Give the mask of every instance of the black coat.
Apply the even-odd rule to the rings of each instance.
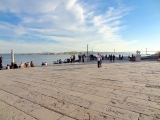
[[[115,57],[113,54],[113,59],[114,61]]]
[[[3,68],[2,63],[2,59],[0,59],[0,68]]]
[[[110,60],[112,60],[112,54],[110,57]]]

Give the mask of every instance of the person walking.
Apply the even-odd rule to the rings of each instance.
[[[2,61],[3,57],[1,55],[0,60],[0,70],[3,68],[2,63]]]
[[[100,56],[98,52],[97,57],[98,69],[100,66]]]

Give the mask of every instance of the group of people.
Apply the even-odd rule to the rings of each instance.
[[[85,54],[80,55],[79,53],[78,58],[78,60],[76,60],[76,56],[74,54],[72,55],[71,55],[70,59],[68,58],[63,61],[63,63],[69,63],[80,62],[84,62],[84,60]],[[62,64],[62,61],[61,62]]]
[[[90,57],[90,61],[95,60],[96,60],[97,57],[95,55],[91,54]],[[103,55],[102,58],[103,60]]]
[[[74,53],[73,56],[72,54],[70,58],[71,62],[71,63],[75,62],[76,57],[75,57]]]
[[[79,55],[78,54],[78,59],[76,61],[76,57],[73,53],[73,55],[71,55],[70,59],[68,58],[63,61],[60,59],[56,61],[53,61],[53,64],[57,64],[68,63],[80,62],[84,62],[84,60],[85,54]]]
[[[78,61],[74,59],[76,58],[73,59],[69,58],[71,59],[68,58],[66,59],[62,62],[61,60],[61,63],[59,62],[60,65],[62,63],[73,63]]]
[[[16,62],[12,63],[11,65],[7,64],[6,69],[13,69],[22,68],[35,67],[34,62],[32,60],[31,62],[23,63],[22,62],[18,65],[17,66]]]
[[[33,61],[25,63],[23,63],[21,62],[18,66],[16,62],[11,63],[11,66],[10,64],[6,64],[8,65],[4,68],[6,69],[10,69],[23,68],[31,67],[35,67],[35,65]],[[0,71],[3,67],[2,64],[2,60],[3,58],[1,55],[0,58]]]
[[[122,60],[124,58],[122,54],[122,57],[119,53],[119,60]]]
[[[135,56],[134,57],[133,53],[131,57],[129,56],[128,55],[129,61],[135,61]]]
[[[59,60],[53,62],[53,64],[57,64],[68,63],[66,58],[63,62],[60,58]]]
[[[72,60],[68,58],[64,60],[63,63],[70,63],[71,61]],[[62,64],[62,61],[61,62]]]
[[[110,62],[114,62],[115,58],[115,55],[114,54],[112,55],[113,54],[109,55]]]
[[[42,65],[47,65],[47,62],[41,62],[43,63],[40,65],[44,66]]]
[[[114,55],[110,54],[109,56],[105,55],[105,58],[109,60],[111,61],[109,62],[114,62],[115,58],[115,55],[113,54]]]
[[[78,55],[78,61],[81,62],[81,60],[84,64],[84,60],[85,54],[81,54],[83,55]]]
[[[102,55],[98,53],[97,56],[98,68],[101,67],[102,67],[102,61],[104,56],[102,56]],[[113,56],[111,53],[108,57],[108,60],[109,58],[110,62],[114,62],[115,58],[115,57],[114,53]],[[107,55],[104,57],[107,58]]]
[[[35,65],[33,61],[25,63],[24,64],[24,68],[31,67],[35,67]],[[19,66],[20,68],[23,67],[23,64],[22,61],[20,65],[22,66]]]

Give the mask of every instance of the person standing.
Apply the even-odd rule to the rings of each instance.
[[[119,60],[121,60],[121,55],[119,53]]]
[[[132,53],[132,56],[131,61],[133,61],[134,57]]]
[[[108,58],[107,53],[105,57],[107,61],[107,56]]]
[[[71,54],[70,60],[72,64],[72,62],[73,56]]]
[[[115,59],[115,55],[113,55],[113,63]]]
[[[79,61],[80,63],[80,55],[78,55]]]
[[[3,57],[1,55],[0,60],[0,70],[3,68],[2,63],[2,61]]]
[[[100,55],[100,67],[102,67],[102,55],[100,53],[99,57]]]
[[[100,66],[100,56],[98,52],[97,57],[98,69]]]
[[[110,62],[112,62],[112,53],[110,56]]]
[[[84,64],[84,59],[85,55],[83,53],[82,57],[82,61]]]
[[[123,59],[123,55],[122,54],[121,61]]]
[[[75,62],[75,55],[73,53],[73,62]]]

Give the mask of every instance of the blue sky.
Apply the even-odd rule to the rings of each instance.
[[[9,53],[12,48],[18,53],[43,52],[41,51],[50,52],[77,51],[86,51],[86,45],[89,44],[89,50],[100,51],[113,51],[114,49],[117,51],[134,51],[138,50],[143,51],[147,48],[152,51],[156,51],[160,50],[160,7],[160,0],[94,0],[33,0],[0,0],[0,53]]]

